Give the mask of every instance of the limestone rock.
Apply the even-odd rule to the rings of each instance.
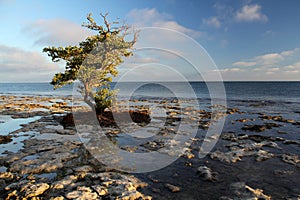
[[[165,186],[169,191],[173,192],[173,193],[181,191],[179,190],[181,189],[177,186],[170,184],[166,183],[168,184],[165,184]]]
[[[48,190],[50,186],[46,183],[30,184],[32,183],[28,184],[27,184],[21,188],[20,192],[24,192],[25,199],[26,198],[35,197],[42,194],[47,190]]]
[[[217,179],[216,174],[217,176],[217,172],[212,172],[212,170],[206,166],[200,166],[199,168],[198,166],[197,172],[202,176],[203,176],[205,180],[212,181],[216,181]]]
[[[230,185],[229,189],[231,193],[231,196],[229,197],[222,197],[220,198],[226,200],[224,199],[230,200],[228,199],[243,200],[253,200],[257,199],[262,200],[271,200],[271,196],[265,195],[261,189],[254,189],[247,185],[243,182],[237,182]]]
[[[99,199],[99,197],[96,192],[93,192],[91,188],[85,186],[81,186],[79,187],[78,187],[76,191],[73,191],[66,194],[66,198],[68,199],[81,200],[94,200]]]
[[[282,157],[282,161],[290,164],[295,165],[299,162],[300,162],[298,155],[291,155],[283,154]]]

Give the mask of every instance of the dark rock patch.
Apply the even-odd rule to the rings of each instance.
[[[0,136],[0,144],[6,144],[11,142],[12,141],[11,136]]]

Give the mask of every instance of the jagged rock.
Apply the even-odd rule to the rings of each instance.
[[[256,156],[256,161],[261,161],[274,157],[274,154],[268,152],[268,151],[259,149],[265,146],[267,146],[275,148],[280,149],[276,143],[269,141],[262,141],[264,142],[256,143],[246,143],[242,144],[236,143],[232,143],[228,146],[230,149],[230,151],[226,152],[225,153],[217,150],[217,151],[210,153],[210,158],[213,159],[217,159],[223,162],[232,163],[234,163],[241,160],[243,157],[248,156]]]
[[[266,160],[275,156],[274,154],[268,152],[263,150],[259,150],[257,153],[256,161],[258,161],[258,162]]]
[[[103,196],[108,195],[108,191],[106,187],[98,185],[93,185],[95,186],[90,186],[101,196]]]
[[[48,190],[50,186],[46,183],[43,183],[33,184],[30,183],[25,185],[20,189],[21,190],[19,191],[24,193],[24,197],[27,198],[34,197],[38,196],[42,194],[47,190]]]
[[[210,158],[213,159],[217,159],[223,162],[225,162],[230,163],[230,162],[234,163],[241,160],[241,156],[242,158],[244,154],[243,150],[229,151],[231,152],[224,153],[220,151],[217,150],[217,151],[210,153]]]
[[[0,175],[0,179],[10,180],[15,178],[15,175],[13,173],[9,172],[1,172]]]
[[[145,196],[138,191],[137,189],[140,187],[144,187],[148,184],[141,182],[136,178],[132,176],[129,176],[117,173],[109,172],[105,172],[107,173],[89,173],[84,177],[86,178],[94,180],[101,180],[100,184],[97,185],[102,186],[107,189],[107,196],[103,191],[104,196],[109,198],[110,199],[120,199],[124,200],[131,199],[151,199],[151,197],[147,196]]]
[[[14,182],[10,184],[5,187],[5,190],[13,190],[18,189],[27,184],[31,182],[28,180],[20,180],[22,181]]]
[[[62,180],[57,181],[52,184],[52,187],[55,189],[63,189],[69,187],[75,186],[74,182],[76,182],[78,178],[78,177],[74,175],[72,175],[64,177]]]
[[[282,161],[283,161],[290,164],[295,165],[299,162],[300,162],[299,157],[298,159],[298,155],[291,155],[283,154],[282,157]]]
[[[64,167],[67,162],[74,159],[78,157],[77,153],[71,151],[77,149],[82,145],[78,142],[65,141],[67,142],[61,142],[53,140],[35,140],[31,139],[33,140],[28,140],[24,141],[25,145],[25,148],[21,150],[21,152],[6,157],[6,162],[10,164],[10,172],[17,172],[21,174],[39,173],[46,172],[51,172]],[[29,159],[22,159],[28,156],[32,157]]]
[[[66,194],[66,198],[68,199],[81,200],[94,200],[99,199],[99,198],[98,194],[91,189],[91,188],[84,186],[80,186],[74,191],[70,192]]]
[[[226,197],[224,196],[220,198],[224,200],[226,199],[229,200],[229,199],[240,200],[271,200],[271,196],[265,195],[261,189],[254,189],[247,185],[243,182],[238,182],[231,184],[229,188],[231,193],[231,195],[230,197]]]

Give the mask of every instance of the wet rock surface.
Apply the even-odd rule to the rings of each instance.
[[[11,136],[0,136],[0,144],[4,144],[9,143],[12,141]]]
[[[247,185],[243,182],[238,182],[231,184],[229,188],[232,193],[232,196],[230,197],[223,196],[219,199],[225,200],[236,199],[252,199],[267,200],[271,200],[271,197],[267,195],[264,194],[262,189],[254,189]]]
[[[133,109],[142,110],[152,106],[149,113],[151,118],[146,123],[139,121],[140,117],[129,123],[125,122],[119,127],[107,122],[102,131],[109,140],[123,150],[132,153],[141,153],[158,151],[162,154],[179,157],[173,163],[157,171],[142,173],[126,173],[107,166],[97,159],[85,148],[82,141],[89,139],[95,140],[97,136],[94,129],[87,124],[84,128],[86,135],[78,134],[72,123],[61,123],[71,110],[69,104],[70,100],[66,98],[62,101],[49,97],[15,97],[3,96],[4,101],[0,105],[1,115],[8,115],[15,119],[39,116],[37,120],[23,125],[6,136],[8,142],[0,143],[0,147],[7,148],[5,145],[17,143],[22,145],[18,151],[4,151],[0,156],[0,162],[2,170],[0,174],[0,199],[298,199],[300,194],[299,150],[300,146],[299,115],[293,115],[263,112],[262,108],[270,105],[256,103],[251,106],[249,102],[224,110],[222,106],[205,104],[201,109],[193,109],[194,102],[174,100],[155,101],[132,100]],[[216,124],[221,117],[226,117],[225,126],[221,135],[212,134],[206,137],[206,133],[210,126]],[[199,158],[200,153],[206,153],[202,147],[204,143],[209,144],[217,141],[216,146],[203,158]],[[153,106],[164,109],[164,115],[157,113]],[[219,109],[223,112],[215,113],[213,109]],[[143,132],[138,131],[142,126]],[[257,112],[251,108],[258,108]],[[125,135],[132,134],[131,138]]]

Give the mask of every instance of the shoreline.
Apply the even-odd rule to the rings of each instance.
[[[176,129],[184,117],[197,118],[197,134],[188,147],[174,163],[157,171],[146,173],[130,174],[118,171],[104,165],[96,159],[85,149],[74,128],[65,129],[60,123],[62,115],[71,112],[70,99],[65,97],[61,100],[55,97],[14,96],[0,95],[0,115],[10,116],[14,119],[26,119],[40,115],[40,119],[24,124],[18,129],[9,134],[13,139],[26,138],[18,143],[25,145],[16,152],[8,152],[0,155],[1,170],[6,172],[0,172],[0,188],[4,191],[0,196],[2,198],[19,196],[28,198],[39,197],[46,199],[74,199],[82,197],[93,199],[104,198],[113,199],[117,197],[121,199],[131,198],[152,199],[202,199],[206,198],[215,199],[243,199],[247,198],[276,199],[298,199],[300,195],[300,164],[299,156],[300,144],[300,126],[299,113],[289,113],[289,107],[285,108],[287,112],[268,110],[268,106],[275,106],[264,103],[238,102],[234,108],[230,107],[226,113],[226,122],[221,136],[213,150],[203,159],[198,159],[199,149],[204,140],[205,134],[210,123],[211,109],[206,102],[203,106],[205,109],[196,111],[185,109],[179,105],[187,102],[147,102],[139,100],[132,101],[132,105],[138,106],[148,104],[152,106],[163,107],[167,110],[167,118],[163,128],[157,128],[162,122],[162,116],[157,115],[153,116],[153,124],[145,128],[150,132],[160,133],[149,142],[130,142],[123,132],[115,129],[111,130],[107,129],[106,133],[113,140],[118,141],[120,148],[129,152],[148,152],[157,150],[163,147],[169,148],[166,142],[160,142],[173,136]],[[133,124],[126,125],[129,131],[138,128]]]

